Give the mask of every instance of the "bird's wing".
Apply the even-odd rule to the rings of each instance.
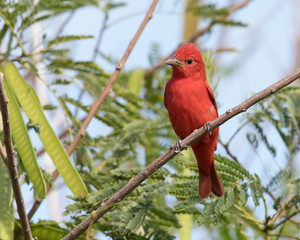
[[[164,104],[166,108],[167,110],[168,108],[167,103],[169,88],[169,81],[166,85],[164,95]]]
[[[205,81],[205,86],[207,90],[209,97],[215,108],[217,111],[217,105],[215,100],[214,95],[211,88],[208,83],[209,82]]]
[[[208,83],[209,82],[205,81],[205,86],[207,90],[209,97],[215,108],[217,116],[218,116],[217,104],[216,103],[214,95],[211,88]],[[215,140],[215,151],[217,148],[217,137]],[[219,131],[218,127],[217,130],[214,130],[218,132]]]

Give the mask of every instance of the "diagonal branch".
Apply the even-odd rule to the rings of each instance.
[[[280,222],[273,227],[275,229],[279,226],[283,224],[287,221],[291,219],[295,216],[300,213],[300,210],[297,211],[292,214],[288,216]]]
[[[15,163],[13,146],[12,139],[10,122],[10,118],[8,110],[8,99],[5,93],[3,79],[3,73],[0,73],[0,108],[3,122],[4,142],[6,149],[6,153],[1,143],[1,149],[0,153],[9,170],[12,185],[15,199],[16,201],[17,209],[20,219],[20,221],[25,240],[32,240],[32,236],[28,218],[26,214],[25,206],[21,190],[17,168]]]
[[[223,142],[220,138],[218,142],[223,146],[223,147],[226,151],[227,154],[236,162],[240,164],[240,163],[235,155],[233,155],[229,149],[229,148],[228,144],[223,143]]]
[[[102,93],[96,102],[93,104],[89,113],[85,119],[82,125],[82,126],[69,147],[67,151],[68,154],[71,155],[75,149],[78,144],[80,140],[85,134],[86,129],[88,126],[90,122],[98,110],[100,106],[111,91],[113,85],[120,73],[132,50],[144,29],[148,22],[152,17],[153,12],[158,2],[158,0],[153,0],[153,1],[145,17],[135,35],[129,44],[122,58],[116,67],[115,71],[114,72],[111,76],[109,80]]]
[[[172,158],[177,154],[174,149],[174,146],[170,146],[172,147],[166,152],[149,165],[136,176],[129,181],[126,185],[105,202],[101,204],[99,208],[96,210],[95,217],[89,216],[82,222],[78,225],[67,235],[62,240],[71,240],[77,238],[82,233],[87,230],[90,224],[97,221],[117,203],[121,201],[131,192],[153,173],[165,164]],[[209,130],[205,126],[195,130],[181,142],[181,150],[183,150],[190,145],[199,139],[210,131],[218,127],[223,124],[230,119],[239,114],[245,111],[255,104],[269,96],[298,79],[300,76],[300,67],[295,72],[277,82],[261,91],[255,94],[251,97],[237,106],[233,108],[228,110],[223,114],[215,120],[211,121]]]
[[[244,0],[243,2],[237,3],[231,6],[230,11],[231,13],[237,10],[246,6],[250,1],[251,0]]]
[[[87,128],[90,122],[94,116],[105,99],[111,91],[114,83],[119,75],[131,52],[142,33],[147,24],[152,17],[153,13],[158,2],[158,0],[153,0],[153,1],[148,10],[141,24],[133,38],[129,44],[122,58],[116,67],[115,71],[111,76],[104,89],[102,93],[97,100],[92,106],[90,111],[87,116],[84,120],[81,127],[78,132],[73,141],[70,145],[67,150],[67,155],[71,155],[75,149],[81,139],[85,134]],[[30,219],[39,207],[43,200],[44,199],[37,199],[35,202],[28,215]],[[58,172],[59,171],[55,170],[52,175],[53,182],[58,176]],[[47,194],[51,188],[47,185]]]
[[[95,61],[99,52],[99,50],[100,44],[103,38],[104,32],[105,31],[107,27],[107,23],[109,15],[108,14],[108,10],[105,10],[105,13],[104,18],[102,23],[102,27],[100,28],[99,35],[97,39],[96,44],[95,46],[92,60]]]

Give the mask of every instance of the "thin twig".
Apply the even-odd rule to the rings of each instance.
[[[292,214],[288,216],[280,222],[273,227],[276,228],[281,225],[287,221],[291,219],[295,216],[300,213],[300,209],[299,211],[297,211]]]
[[[2,11],[0,11],[0,16],[4,21],[6,24],[6,25],[10,30],[12,34],[15,38],[17,42],[17,46],[18,44],[22,51],[22,54],[23,56],[26,55],[26,52],[24,47],[22,43],[20,38],[18,36],[14,29],[14,27],[11,23],[6,17],[5,14],[4,15]]]
[[[195,130],[181,142],[181,150],[185,149],[185,148],[193,143],[209,132],[223,124],[230,119],[239,114],[246,111],[250,107],[281,89],[296,80],[300,77],[300,68],[295,71],[295,72],[254,95],[234,108],[228,110],[223,114],[215,120],[211,121],[209,130],[205,126]],[[115,203],[122,201],[127,195],[137,187],[146,179],[153,173],[165,164],[172,158],[177,154],[172,146],[169,150],[162,155],[149,165],[136,176],[129,181],[126,185],[105,202],[101,204],[99,208],[96,211],[96,218],[95,222],[100,218],[113,207]],[[67,235],[62,240],[71,240],[76,238],[85,231],[86,231],[90,224],[92,220],[91,215],[78,225]]]
[[[120,73],[130,54],[141,34],[149,21],[152,17],[153,12],[159,0],[153,0],[153,1],[148,10],[141,24],[133,38],[129,44],[122,58],[119,63],[118,63],[114,72],[111,76],[99,98],[97,100],[92,106],[90,111],[87,116],[84,120],[81,127],[78,132],[73,141],[70,145],[67,150],[67,155],[71,155],[75,149],[81,139],[85,134],[87,128],[90,122],[94,116],[105,99],[111,91],[113,85]],[[38,199],[34,204],[32,208],[29,213],[30,219],[39,207],[43,200],[44,199]],[[53,182],[58,176],[58,172],[59,171],[55,170],[52,175]],[[50,190],[50,187],[47,186],[47,194]]]
[[[3,154],[3,147],[1,144],[1,152],[4,162],[6,162],[9,170],[12,185],[18,213],[24,237],[25,240],[32,240],[32,236],[28,218],[26,214],[25,206],[21,190],[17,168],[15,163],[14,154],[11,131],[10,120],[8,109],[8,99],[5,93],[4,86],[3,77],[3,73],[0,73],[0,104],[3,123],[4,142],[6,149],[6,154]]]
[[[198,38],[202,36],[206,33],[209,32],[216,23],[216,21],[212,20],[206,27],[202,29],[197,32],[186,41],[180,43],[176,48],[176,49],[181,45],[188,42],[195,42]],[[168,55],[162,59],[155,65],[148,69],[145,73],[145,78],[149,77],[152,73],[162,66],[163,66],[165,61],[171,56],[174,54],[175,50]],[[232,5],[229,9],[230,14],[246,6],[250,1],[251,0],[246,0],[242,2],[237,4]]]
[[[230,150],[229,151],[229,147],[228,144],[224,144],[221,140],[220,138],[219,141],[219,142],[223,147],[226,151],[229,156],[236,162],[239,163],[239,162],[236,156],[232,154]]]
[[[61,25],[59,29],[56,34],[56,37],[60,36],[63,31],[64,30],[66,26],[70,21],[73,17],[75,13],[75,10],[72,10],[69,14],[65,20]]]
[[[106,9],[105,14],[102,24],[102,28],[101,26],[98,37],[96,43],[94,51],[93,58],[92,60],[95,61],[99,51],[100,44],[102,40],[104,33],[105,29],[106,30],[108,18],[108,9],[107,11]]]
[[[227,144],[227,145],[231,143],[231,142],[237,135],[249,122],[249,120],[248,120],[244,122],[235,132],[229,139],[226,144]]]
[[[235,4],[231,6],[230,11],[231,13],[246,6],[251,0],[246,0],[240,3]]]
[[[263,187],[264,190],[273,200],[274,201],[276,202],[277,200],[276,196],[267,188],[265,187]]]
[[[7,155],[5,151],[1,141],[0,142],[0,155],[1,155],[3,160],[6,165],[8,164],[7,161]],[[0,77],[1,79],[1,74]]]

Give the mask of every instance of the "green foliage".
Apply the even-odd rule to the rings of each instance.
[[[27,128],[22,118],[20,106],[15,95],[13,90],[9,82],[5,76],[4,84],[6,95],[9,99],[8,108],[11,120],[12,136],[15,144],[19,151],[18,152],[19,156],[23,163],[29,176],[30,180],[33,184],[35,190],[40,198],[45,198],[46,194],[46,185],[44,180],[42,176],[42,173],[37,161],[37,158],[30,140]]]
[[[198,178],[189,176],[173,175],[174,179],[178,179],[180,181],[174,181],[170,186],[170,194],[174,195],[179,201],[174,207],[179,213],[187,213],[196,215],[198,218],[197,223],[200,225],[204,224],[209,224],[213,227],[220,223],[224,217],[224,215],[229,215],[233,214],[232,211],[235,207],[244,207],[251,193],[253,195],[258,199],[262,197],[260,185],[258,183],[260,180],[250,174],[238,164],[225,157],[216,154],[215,158],[217,170],[226,190],[225,196],[221,198],[217,198],[213,197],[206,201],[200,200],[197,194],[198,182]],[[180,164],[190,168],[195,171],[197,168],[195,160],[194,163],[182,163]],[[200,209],[194,206],[198,203],[203,205]]]
[[[215,24],[219,24],[227,26],[245,27],[248,25],[244,23],[239,21],[227,20],[221,19],[217,19],[212,22]]]
[[[41,127],[39,132],[39,136],[45,148],[70,190],[76,195],[87,195],[87,190],[80,176],[72,164],[60,141],[55,134],[44,114],[42,108],[34,90],[22,77],[19,73],[15,65],[11,62],[5,62],[4,67],[4,72],[6,76],[7,84],[10,90],[13,90],[15,95],[26,114],[31,121],[41,124]],[[19,148],[20,156],[24,157],[23,161],[29,176],[34,175],[30,178],[35,180],[33,182],[43,186],[36,187],[40,196],[44,197],[46,191],[45,184],[41,179],[41,170],[37,167],[33,168],[34,160],[36,163],[35,155],[33,152],[32,146],[26,146],[25,143],[19,141],[29,141],[29,136],[24,140],[23,135],[21,139],[15,140]],[[23,126],[23,131],[26,131],[24,123],[22,125],[17,123],[12,126],[17,128],[16,133],[20,133],[20,125]],[[18,114],[19,121],[21,121],[22,117],[19,109]],[[32,149],[32,154],[28,156],[29,151],[25,149]],[[10,96],[14,96],[11,91]],[[16,99],[10,98],[15,100],[16,103]]]
[[[58,240],[63,238],[68,232],[68,230],[59,226],[57,222],[51,221],[40,221],[37,223],[31,223],[30,226],[32,231],[32,235],[36,238],[40,240],[50,240],[48,239],[54,240]],[[16,229],[19,229],[20,225],[19,220],[16,224]],[[76,238],[81,240],[84,239],[84,236],[79,236],[81,237]],[[24,239],[22,236],[20,239]]]
[[[230,14],[232,10],[229,8],[217,8],[215,4],[209,4],[205,5],[202,5],[196,6],[191,9],[187,10],[192,10],[194,14],[199,16],[204,19],[212,19],[211,23],[214,24],[219,24],[227,26],[234,26],[245,27],[248,25],[239,21],[235,21],[227,18]]]
[[[84,35],[78,36],[72,35],[68,35],[70,36],[60,36],[54,39],[49,41],[47,47],[48,48],[50,48],[61,43],[63,43],[76,40],[84,39],[88,38],[92,38],[94,36],[88,35],[89,36]]]
[[[275,147],[272,146],[263,129],[262,124],[267,122],[271,124],[275,129],[286,147],[290,155],[290,158],[293,158],[299,151],[300,147],[300,115],[297,107],[300,103],[300,88],[300,85],[290,86],[283,89],[274,95],[263,101],[257,104],[252,113],[245,115],[255,129],[257,133],[251,133],[255,139],[261,139],[265,145],[274,156],[276,156],[276,152]]]
[[[203,5],[197,6],[192,9],[195,14],[199,15],[204,18],[213,18],[221,16],[223,17],[228,16],[230,12],[229,9],[225,8],[221,8],[219,9],[213,4],[209,4],[207,5]]]

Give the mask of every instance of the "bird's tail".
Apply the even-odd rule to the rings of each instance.
[[[200,197],[202,198],[206,198],[211,194],[209,193],[213,193],[215,196],[220,197],[224,195],[224,189],[220,180],[217,174],[214,161],[213,160],[211,167],[209,176],[207,176],[203,173],[201,169],[199,169],[199,190],[198,192]]]
[[[199,174],[199,188],[198,193],[201,198],[207,198],[212,192],[215,196],[220,197],[224,195],[224,189],[220,180],[217,173],[214,161],[214,149],[210,150],[210,146],[205,145],[201,144],[197,144],[193,146],[192,147],[195,155],[197,159]],[[210,160],[205,158],[213,158]],[[211,166],[209,167],[210,162]]]

